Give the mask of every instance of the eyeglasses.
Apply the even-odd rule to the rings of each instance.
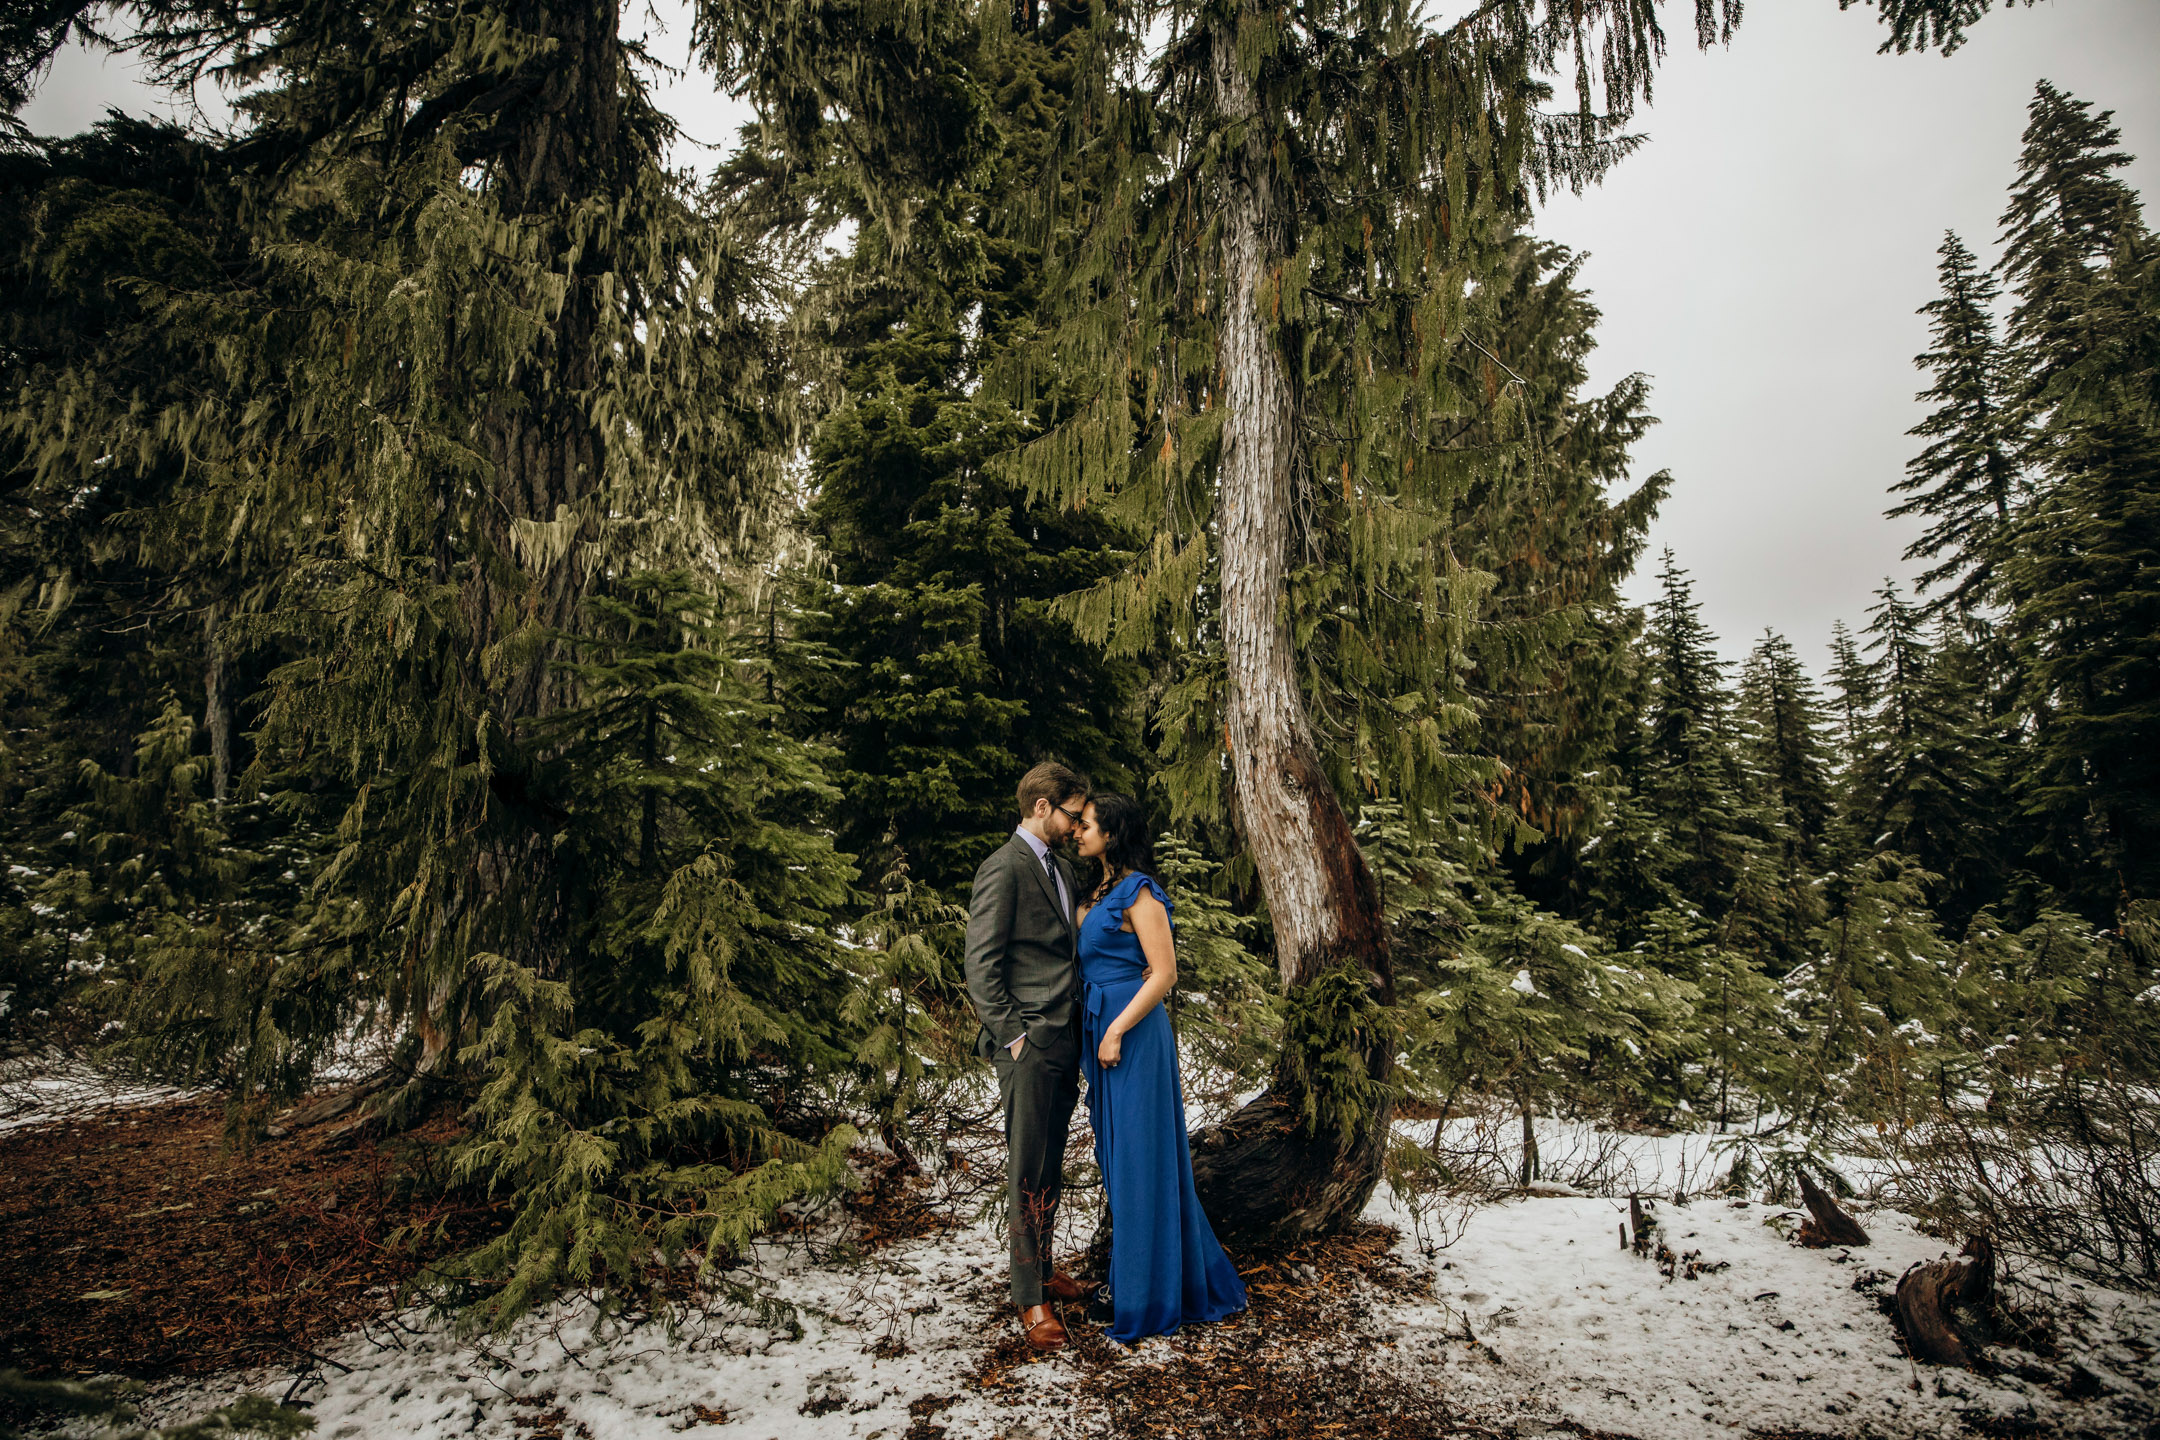
[[[1083,814],[1067,809],[1060,805],[1053,804],[1053,809],[1064,816],[1076,826],[1083,822]]]

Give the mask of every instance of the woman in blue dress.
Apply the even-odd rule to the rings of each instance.
[[[1246,1293],[1235,1268],[1222,1249],[1195,1195],[1175,1039],[1163,1001],[1177,978],[1169,898],[1150,874],[1151,850],[1146,816],[1135,800],[1106,793],[1090,800],[1075,836],[1081,857],[1098,863],[1101,878],[1078,915],[1078,949],[1082,983],[1081,1054],[1089,1116],[1111,1217],[1111,1248],[1106,1308],[1101,1295],[1090,1316],[1110,1310],[1109,1338],[1128,1344],[1191,1322],[1216,1321],[1246,1308]]]

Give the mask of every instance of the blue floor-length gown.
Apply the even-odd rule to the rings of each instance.
[[[1118,1065],[1105,1069],[1097,1059],[1100,1040],[1143,983],[1146,962],[1137,935],[1121,930],[1127,908],[1144,886],[1170,911],[1171,901],[1153,879],[1136,872],[1121,879],[1083,918],[1078,945],[1083,990],[1082,1063],[1087,1083],[1086,1100],[1111,1216],[1110,1293],[1115,1314],[1108,1336],[1127,1345],[1149,1335],[1175,1331],[1182,1323],[1216,1321],[1246,1308],[1245,1286],[1218,1241],[1195,1193],[1175,1043],[1167,1011],[1160,1004],[1123,1036]]]

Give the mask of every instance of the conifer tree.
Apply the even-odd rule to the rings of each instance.
[[[1763,960],[1770,973],[1783,973],[1803,958],[1804,935],[1823,919],[1822,876],[1830,864],[1836,800],[1831,758],[1826,751],[1827,718],[1818,691],[1788,640],[1770,630],[1752,651],[1743,669],[1738,706],[1740,746],[1747,773],[1748,807],[1764,833],[1761,860],[1769,872],[1762,880],[1751,875],[1741,888],[1750,901],[1734,908],[1747,912],[1768,945]]]
[[[1095,91],[1078,96],[1076,137],[1127,156],[1060,259],[1055,340],[1016,360],[1009,382],[1027,396],[1055,346],[1058,373],[1101,376],[1101,387],[1018,457],[1018,474],[1068,504],[1106,505],[1148,535],[1136,572],[1077,600],[1083,632],[1131,650],[1155,642],[1165,616],[1192,663],[1165,701],[1170,795],[1214,819],[1231,809],[1267,904],[1288,1009],[1283,1066],[1269,1092],[1197,1145],[1194,1168],[1211,1216],[1225,1232],[1293,1236],[1333,1227],[1360,1211],[1380,1171],[1391,1048],[1378,1017],[1393,984],[1379,898],[1352,837],[1341,795],[1396,792],[1416,821],[1468,783],[1490,785],[1498,767],[1462,744],[1476,714],[1458,673],[1480,597],[1493,583],[1436,542],[1486,447],[1457,442],[1485,406],[1499,432],[1519,403],[1491,346],[1488,298],[1470,282],[1494,272],[1535,188],[1553,178],[1581,178],[1619,153],[1611,118],[1594,115],[1586,70],[1575,114],[1537,115],[1534,73],[1560,56],[1602,46],[1605,103],[1617,116],[1643,91],[1662,40],[1643,10],[1591,3],[1567,14],[1505,3],[1434,33],[1400,5],[1374,10],[1323,0],[1284,12],[1232,2],[1107,12]],[[1701,3],[1697,31],[1708,44],[1735,18]],[[1121,88],[1158,37],[1165,44],[1144,88]],[[1341,1076],[1341,1094],[1313,1094],[1309,1081]]]
[[[2095,920],[2160,890],[2155,755],[2160,745],[2160,588],[2152,581],[2160,545],[2160,434],[2151,361],[2160,338],[2160,293],[2153,242],[2132,189],[2113,173],[2129,163],[2111,116],[2042,82],[2030,107],[2018,172],[2004,216],[2003,272],[2016,301],[2009,328],[2039,491],[2023,515],[2006,582],[2012,640],[2024,673],[2034,755],[2022,774],[2025,806],[2041,821],[2037,846],[2044,864]]]
[[[874,905],[852,926],[863,945],[864,982],[849,996],[847,1018],[863,1034],[854,1058],[870,1072],[867,1104],[889,1149],[910,1161],[909,1120],[944,1079],[965,1073],[976,1026],[957,958],[964,942],[966,909],[941,900],[933,889],[915,881],[907,869],[904,851],[892,844],[893,862],[876,884]]]
[[[1879,47],[1878,53],[1938,50],[1947,56],[1965,44],[1968,30],[1992,9],[1996,0],[1839,0],[1840,10],[1857,5],[1876,8],[1881,22],[1890,32]],[[2005,11],[2037,0],[2002,0]]]
[[[865,206],[852,170],[834,160],[818,184],[829,219],[857,222],[852,251],[822,281],[838,297],[829,340],[845,370],[846,402],[822,422],[813,441],[808,524],[836,581],[807,632],[845,661],[816,694],[842,751],[840,839],[874,871],[888,862],[880,842],[885,833],[906,852],[913,879],[952,895],[1011,825],[1011,790],[1028,764],[1056,756],[1107,788],[1131,790],[1140,741],[1131,702],[1137,667],[1079,639],[1051,602],[1117,569],[1130,536],[1098,514],[1034,500],[986,461],[1017,442],[1027,417],[980,385],[984,370],[1034,325],[1041,256],[1011,195],[1043,163],[1072,74],[1071,51],[1084,40],[1084,12],[1053,4],[1037,28],[958,52],[967,78],[998,103],[975,164],[962,179],[923,201],[901,250]]]
[[[1843,620],[1833,621],[1829,678],[1834,693],[1831,706],[1839,766],[1848,766],[1868,748],[1870,726],[1877,697],[1875,672]]]
[[[1814,957],[1783,979],[1796,1063],[1781,1106],[1803,1136],[1818,1139],[1823,1125],[1837,1117],[1897,1119],[1912,1112],[1916,1089],[1933,1081],[1925,1061],[1950,1021],[1955,955],[1941,937],[1925,898],[1931,878],[1905,857],[1885,851],[1858,866],[1841,910],[1810,936]]]
[[[1688,576],[1667,548],[1645,630],[1647,706],[1639,768],[1631,777],[1638,795],[1669,836],[1673,867],[1666,879],[1687,906],[1721,917],[1730,906],[1749,842],[1743,827],[1744,800],[1733,731],[1732,698],[1723,679],[1727,663],[1717,656],[1714,637],[1703,624]]]
[[[54,411],[97,417],[116,404],[132,416],[192,404],[204,388],[193,339],[171,326],[167,308],[194,289],[245,286],[252,269],[216,144],[167,125],[112,115],[79,136],[0,149],[0,383],[13,403],[0,411],[0,819],[0,845],[11,857],[5,969],[26,1010],[74,998],[129,996],[143,966],[194,944],[231,954],[242,932],[268,942],[306,908],[298,887],[321,824],[308,805],[274,811],[255,791],[228,793],[252,746],[235,717],[275,655],[219,632],[218,617],[265,578],[262,549],[237,536],[215,565],[192,557],[193,503],[201,494],[184,448],[152,434],[105,452],[95,423],[42,428]],[[216,863],[165,863],[152,836],[205,836],[199,855]],[[69,970],[96,973],[87,993],[69,982]]]
[[[352,787],[305,928],[247,972],[253,986],[322,996],[309,1032],[276,1038],[292,1054],[362,1018],[414,1033],[420,1077],[478,1079],[482,1126],[458,1157],[458,1174],[517,1186],[518,1223],[462,1272],[498,1278],[488,1314],[500,1323],[566,1280],[634,1283],[654,1250],[715,1258],[791,1196],[838,1180],[845,1130],[803,1155],[726,1066],[841,1064],[854,1049],[835,1031],[845,976],[835,956],[794,941],[828,917],[845,880],[812,813],[830,799],[811,754],[746,743],[712,750],[698,777],[671,775],[661,758],[587,768],[561,762],[607,721],[588,685],[635,693],[663,729],[702,707],[643,659],[603,675],[585,645],[620,645],[629,619],[600,606],[636,573],[694,566],[709,591],[723,567],[753,558],[785,498],[784,459],[804,418],[776,331],[788,299],[787,253],[757,247],[733,191],[699,197],[660,165],[668,124],[651,106],[613,6],[519,3],[474,5],[420,24],[399,7],[137,8],[138,46],[176,84],[216,71],[252,83],[241,133],[209,162],[246,230],[242,264],[155,291],[147,307],[169,391],[137,388],[128,350],[63,351],[10,396],[9,432],[54,493],[138,490],[184,467],[189,483],[156,513],[174,569],[244,578],[230,626],[282,651],[263,704],[250,785]],[[614,887],[624,857],[669,868]],[[251,1067],[289,1094],[305,1069]],[[234,1045],[255,1043],[239,1009],[223,1018]],[[183,993],[201,972],[180,965],[159,982]],[[711,703],[740,690],[708,671]]]
[[[2065,396],[2064,374],[2099,345],[2092,291],[2099,271],[2113,259],[2123,241],[2141,229],[2136,192],[2113,172],[2130,164],[2109,110],[2093,114],[2090,102],[2077,100],[2042,79],[2029,106],[2018,169],[2003,216],[2001,273],[2014,301],[2006,333],[2017,376],[2012,421],[2027,438],[2023,462],[2030,467],[2044,464],[2054,435],[2043,422]]]
[[[1505,272],[1492,280],[1494,346],[1518,377],[1520,407],[1504,430],[1481,437],[1490,453],[1455,510],[1453,545],[1471,566],[1494,577],[1472,634],[1468,686],[1479,708],[1478,743],[1504,761],[1487,835],[1506,840],[1511,869],[1528,893],[1558,902],[1581,889],[1579,849],[1617,796],[1616,775],[1603,763],[1629,716],[1637,625],[1617,596],[1618,585],[1639,560],[1647,526],[1671,483],[1667,472],[1653,474],[1623,496],[1613,491],[1629,481],[1630,449],[1651,425],[1646,377],[1629,375],[1603,396],[1584,393],[1598,312],[1578,284],[1583,256],[1525,235],[1509,242]]]
[[[1520,1176],[1525,1184],[1541,1173],[1534,1122],[1539,1115],[1586,1110],[1665,1119],[1688,1100],[1690,1066],[1704,1051],[1696,1035],[1695,988],[1637,954],[1618,953],[1588,930],[1528,903],[1497,873],[1492,854],[1472,839],[1443,839],[1443,826],[1410,827],[1392,802],[1364,806],[1359,823],[1360,842],[1379,879],[1405,991],[1404,1084],[1410,1093],[1440,1109],[1434,1143],[1438,1147],[1459,1096],[1504,1097],[1520,1110],[1524,1127]]]
[[[567,873],[560,942],[574,962],[544,976],[501,955],[474,956],[493,1006],[463,1058],[481,1069],[480,1134],[457,1154],[455,1174],[508,1186],[516,1204],[506,1232],[456,1262],[458,1275],[501,1282],[481,1311],[499,1322],[565,1285],[605,1280],[618,1291],[637,1291],[655,1250],[671,1263],[691,1254],[705,1267],[739,1246],[789,1197],[839,1182],[853,1131],[841,1125],[820,1144],[806,1144],[776,1127],[784,1076],[838,1068],[864,1044],[847,1009],[853,986],[830,923],[849,897],[853,870],[817,823],[834,796],[815,749],[792,737],[732,654],[716,601],[689,572],[631,572],[588,599],[559,667],[572,699],[535,727],[542,755],[533,790],[553,807]]]
[[[1995,283],[1953,232],[1939,250],[1942,294],[1920,309],[1929,316],[1934,345],[1914,362],[1934,375],[1936,383],[1918,397],[1937,404],[1929,416],[1909,432],[1930,442],[1907,466],[1907,478],[1891,486],[1893,492],[1912,496],[1885,512],[1890,516],[1925,515],[1932,523],[1906,550],[1904,559],[1934,561],[1918,580],[1921,590],[1947,586],[1938,602],[1965,616],[1990,604],[1997,567],[2006,544],[2019,479],[2014,457],[2024,446],[2004,402],[2003,358],[1994,333]]]
[[[2022,519],[2017,550],[2007,565],[2006,589],[2013,611],[2009,624],[2027,682],[2034,762],[2024,774],[2027,804],[2044,819],[2044,851],[2072,863],[2068,884],[2096,920],[2131,900],[2160,894],[2160,573],[2160,404],[2156,404],[2153,356],[2160,353],[2160,246],[2142,229],[2126,237],[2116,260],[2094,284],[2079,322],[2093,348],[2063,372],[2046,424],[2047,485]]]
[[[1879,696],[1867,750],[1856,758],[1849,778],[1854,818],[1870,836],[1870,848],[1905,855],[1933,878],[1932,903],[1959,929],[1985,899],[1998,893],[2002,878],[1996,844],[1998,829],[1984,797],[1997,791],[2004,778],[1985,741],[1977,690],[1957,663],[1961,650],[1954,628],[1947,626],[1932,635],[1921,607],[1906,598],[1894,582],[1886,581],[1869,616],[1870,688]]]
[[[1771,1089],[1783,1075],[1789,1059],[1777,1027],[1780,992],[1761,962],[1766,946],[1744,930],[1743,917],[1775,910],[1777,898],[1754,896],[1754,887],[1775,882],[1760,852],[1750,852],[1741,877],[1736,906],[1715,926],[1694,909],[1666,908],[1651,912],[1642,922],[1643,938],[1634,945],[1632,957],[1644,972],[1664,977],[1692,1000],[1690,1011],[1677,1016],[1663,1044],[1644,1056],[1644,1070],[1656,1078],[1654,1088],[1662,1102],[1660,1119],[1675,1120],[1674,1111],[1698,1110],[1711,1116],[1721,1133],[1753,1108],[1755,1097]]]

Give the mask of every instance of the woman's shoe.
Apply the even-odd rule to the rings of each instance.
[[[1107,1325],[1115,1320],[1115,1312],[1109,1286],[1105,1284],[1097,1287],[1084,1312],[1085,1316],[1090,1322]]]

